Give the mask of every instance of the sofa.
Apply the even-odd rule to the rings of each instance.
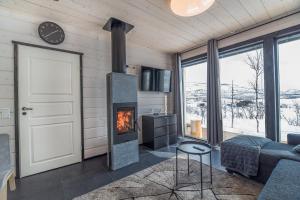
[[[256,172],[255,175],[248,175],[248,177],[257,181],[265,184],[263,189],[258,198],[260,200],[280,200],[284,199],[293,200],[300,200],[300,153],[295,151],[293,148],[300,143],[300,134],[289,134],[287,137],[287,144],[275,142],[268,139],[248,135],[240,136],[224,141],[221,145],[221,163],[230,173],[234,172],[240,174],[245,175],[245,168],[249,167],[249,163],[251,168],[256,170],[250,170],[251,173]]]
[[[9,183],[10,189],[12,191],[16,189],[15,182],[15,177],[13,167],[11,166],[10,155],[9,140],[9,136],[6,134],[0,134],[0,200],[6,200],[7,198],[7,183]]]
[[[295,161],[291,160],[281,159],[278,163],[275,168],[272,172],[270,177],[259,195],[258,200],[299,200],[300,198],[300,162]]]
[[[274,141],[270,142],[264,146],[261,150],[259,158],[259,165],[258,172],[257,176],[251,176],[251,178],[257,181],[262,183],[266,183],[269,178],[270,177],[272,172],[275,168],[280,160],[284,159],[298,161],[300,162],[300,153],[298,153],[293,150],[294,146],[300,144],[300,134],[288,134],[287,139],[287,144],[275,142]]]
[[[300,154],[292,149],[298,144],[300,144],[300,134],[289,134],[288,137],[287,144],[275,142],[269,139],[255,136],[247,135],[240,135],[233,138],[227,140],[221,143],[221,164],[225,167],[228,172],[233,172],[241,174],[262,183],[266,183],[270,176],[273,170],[281,159],[284,159],[298,161],[300,162]]]

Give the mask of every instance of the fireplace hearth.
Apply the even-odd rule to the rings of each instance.
[[[126,43],[125,39],[126,33],[130,31],[133,27],[133,26],[115,18],[110,18],[103,29],[111,32],[112,62],[112,73],[107,74],[107,112],[108,118],[107,122],[108,134],[108,165],[111,170],[116,170],[139,161],[138,134],[136,122],[137,122],[137,77],[132,75],[126,74]]]

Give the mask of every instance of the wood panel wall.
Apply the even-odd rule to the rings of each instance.
[[[15,165],[15,142],[14,119],[14,84],[13,47],[12,40],[42,45],[49,46],[38,37],[37,28],[40,23],[47,20],[53,21],[61,25],[64,29],[66,34],[66,38],[64,43],[55,47],[84,53],[83,60],[83,94],[84,100],[83,104],[84,110],[84,140],[85,148],[84,153],[86,158],[106,153],[107,149],[107,135],[106,97],[106,74],[111,71],[111,64],[110,33],[102,30],[102,27],[96,26],[92,26],[88,31],[78,27],[74,24],[62,23],[55,18],[55,14],[52,18],[45,18],[27,13],[23,13],[8,9],[0,6],[0,103],[0,108],[10,108],[11,115],[11,119],[0,119],[0,133],[7,133],[10,135],[11,151],[13,165]],[[153,50],[146,47],[139,46],[131,42],[127,42],[127,62],[131,69],[131,73],[139,74],[139,69],[141,65],[145,65],[163,68],[172,68],[172,60],[171,55]],[[150,112],[152,108],[155,108],[163,110],[165,97],[163,93],[156,93],[138,92],[139,115]],[[172,98],[171,93],[167,98]]]

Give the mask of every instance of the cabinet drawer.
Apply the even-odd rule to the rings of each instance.
[[[166,135],[171,134],[177,134],[177,128],[176,124],[172,125],[171,125],[159,127],[154,129],[154,137]]]
[[[154,130],[154,137],[167,135],[168,133],[168,127],[167,126],[164,126],[156,128]]]
[[[159,127],[168,125],[172,124],[176,124],[176,116],[170,116],[166,117],[162,117],[156,118],[154,120],[154,127]]]
[[[168,117],[161,117],[159,118],[155,118],[154,121],[154,126],[155,128],[158,127],[166,126],[168,123]]]
[[[167,142],[167,136],[163,136],[155,138],[154,139],[154,149],[158,149],[164,147],[168,145]]]

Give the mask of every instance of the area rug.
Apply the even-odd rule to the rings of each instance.
[[[74,199],[75,200],[125,200],[129,199],[140,200],[195,200],[201,199],[200,186],[199,182],[200,178],[200,171],[199,162],[194,160],[190,160],[190,175],[187,174],[187,160],[181,158],[178,160],[179,176],[179,186],[175,187],[175,159],[172,158],[124,178],[90,192]],[[255,200],[263,187],[262,185],[246,178],[239,176],[230,174],[224,171],[213,169],[213,185],[210,185],[209,166],[203,164],[203,200]]]

